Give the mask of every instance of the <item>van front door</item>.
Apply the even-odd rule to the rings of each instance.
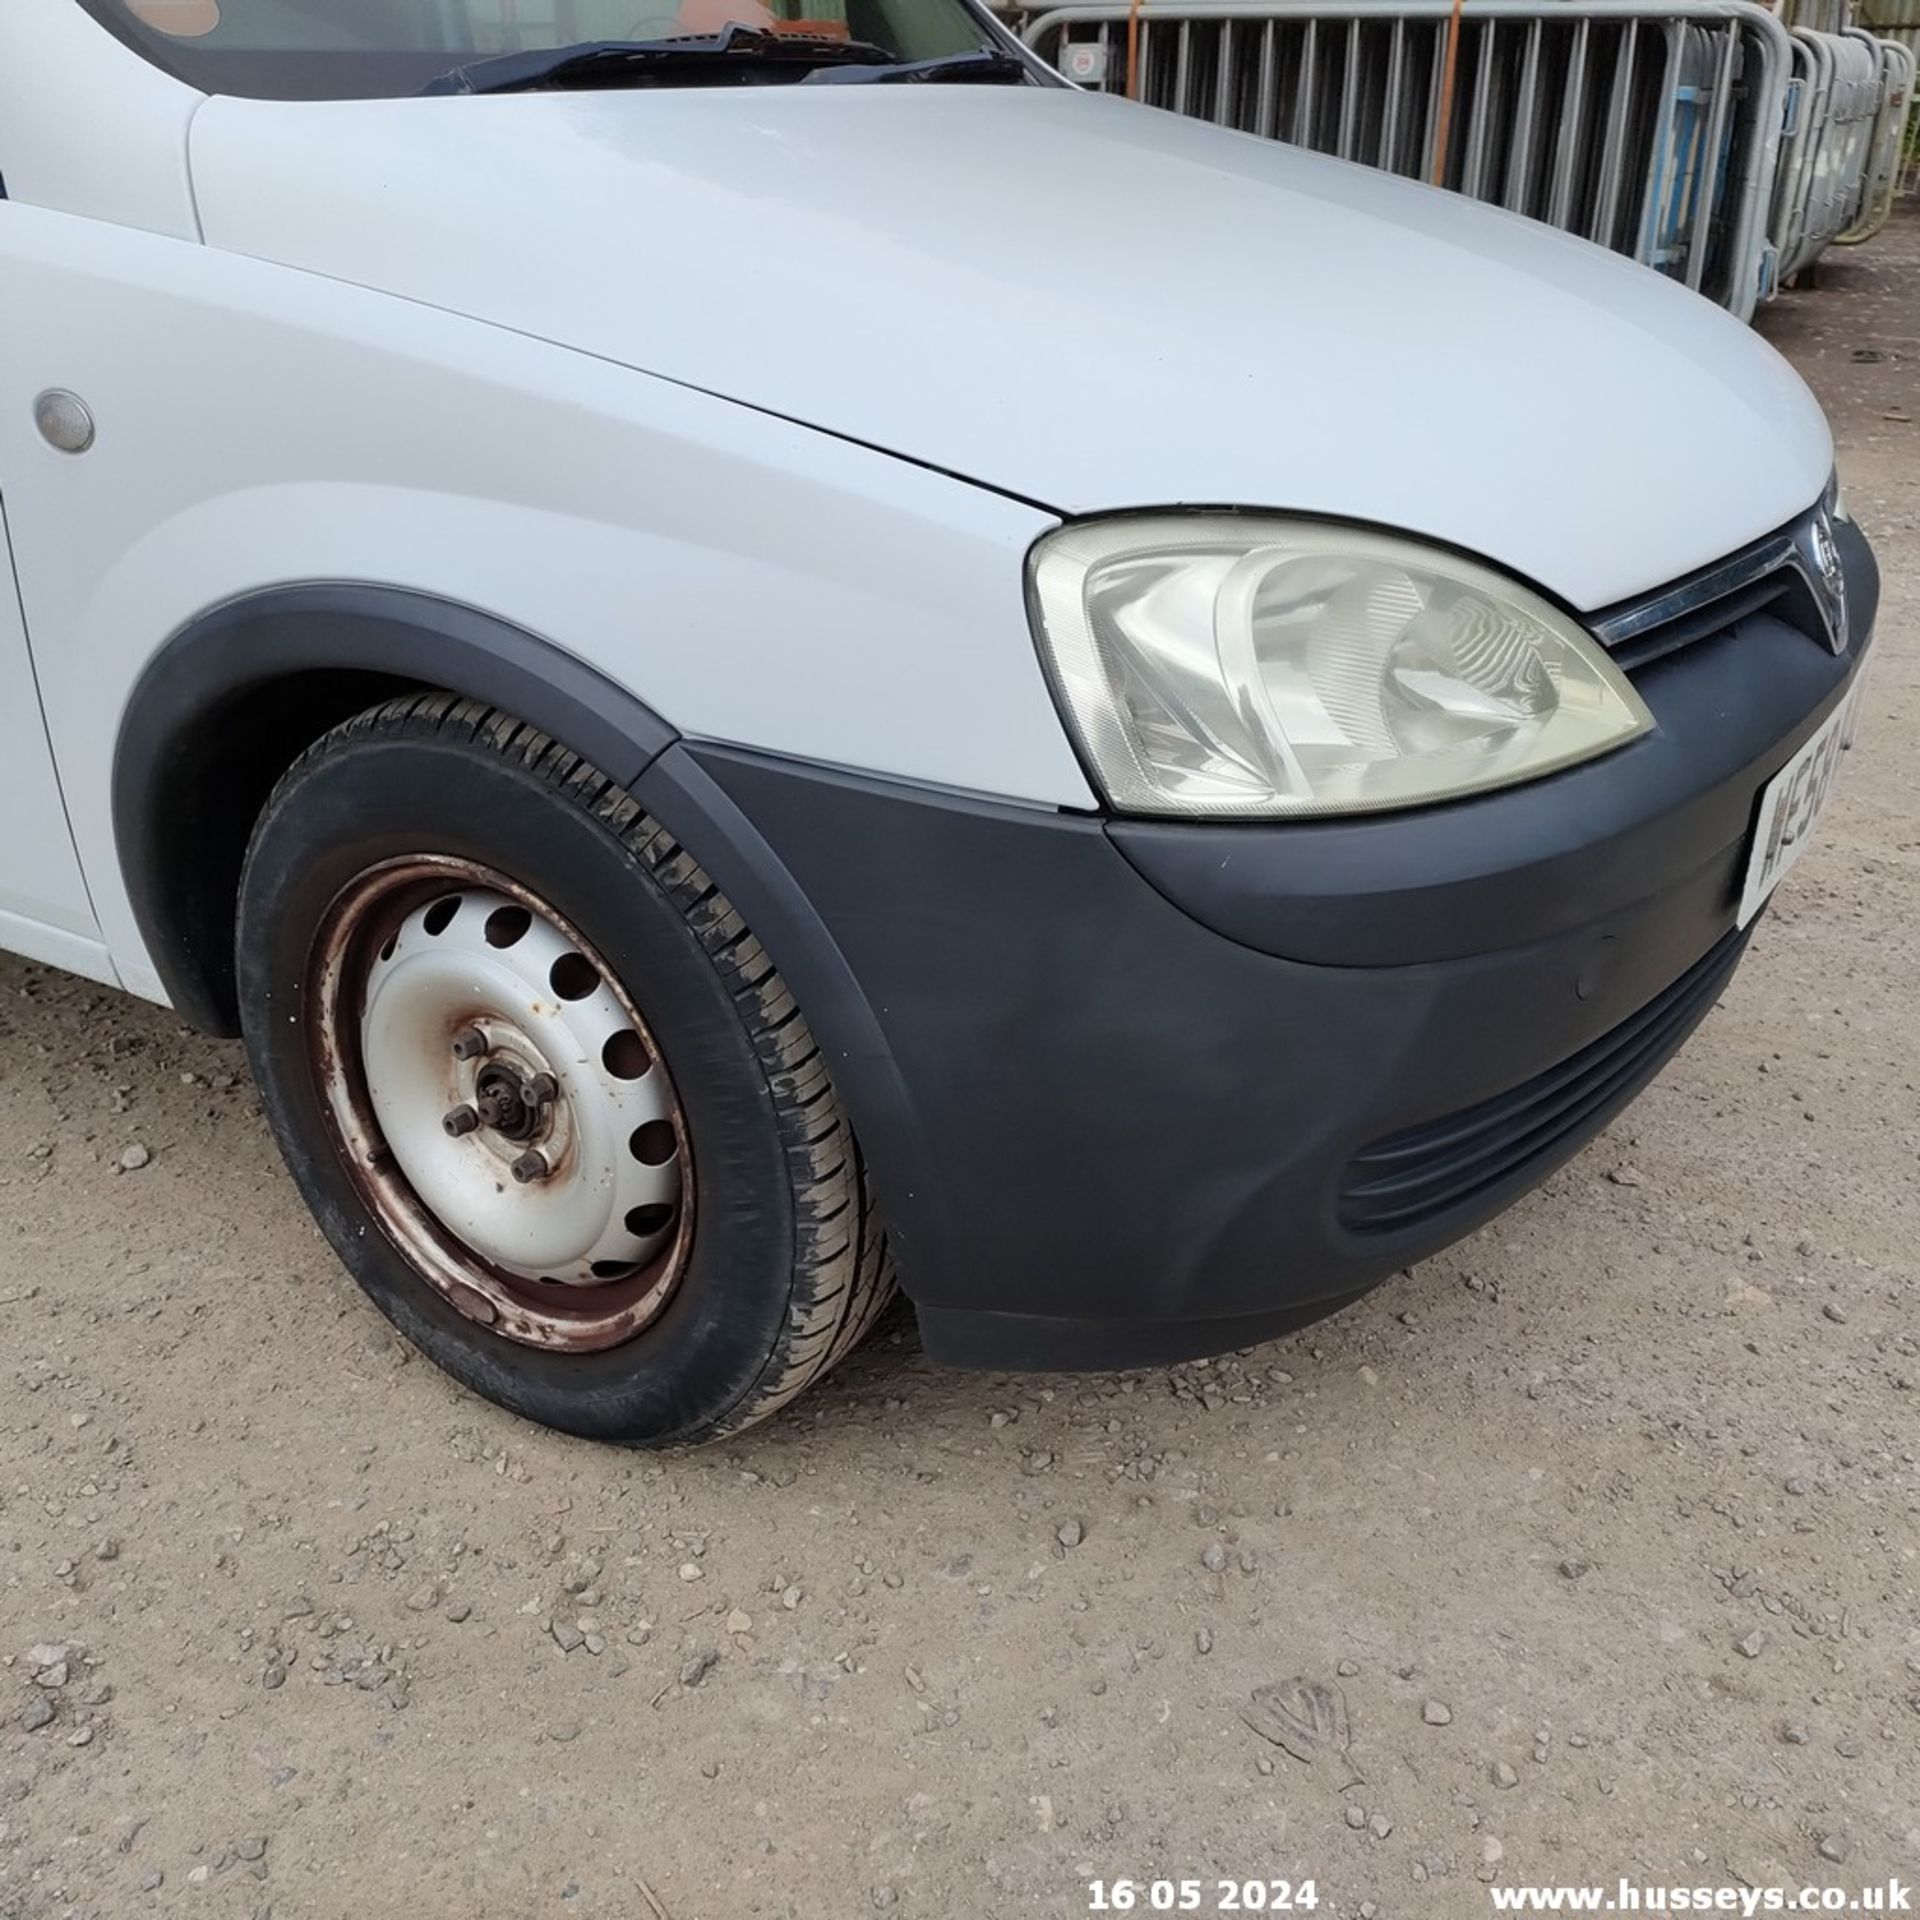
[[[49,746],[23,616],[5,514],[6,474],[0,474],[0,946],[96,976],[111,979],[73,844]]]

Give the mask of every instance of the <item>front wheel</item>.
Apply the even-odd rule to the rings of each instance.
[[[549,738],[501,713],[449,695],[411,695],[362,714],[322,738],[283,778],[258,822],[240,884],[239,999],[249,1053],[279,1145],[322,1230],[381,1312],[458,1379],[513,1411],[576,1434],[643,1445],[696,1442],[734,1430],[782,1406],[854,1345],[891,1293],[890,1269],[852,1134],[805,1021],[762,947],[696,862],[629,795]]]

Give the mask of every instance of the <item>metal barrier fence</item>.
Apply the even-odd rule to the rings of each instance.
[[[1920,28],[1912,43],[1892,38],[1877,39],[1883,75],[1883,93],[1856,223],[1835,237],[1838,244],[1852,245],[1870,238],[1886,224],[1902,186],[1903,172],[1908,165],[1916,122],[1915,98],[1920,89]]]
[[[1446,81],[1452,0],[1074,0],[1031,17],[1025,39],[1077,83],[1408,176],[1432,180],[1581,235],[1668,273],[1742,316],[1838,237],[1866,237],[1882,177],[1907,118],[1888,103],[1898,55],[1890,66],[1872,35],[1788,27],[1751,0],[1464,0],[1450,96]],[[1847,0],[1795,0],[1797,5],[1838,10]]]
[[[1859,0],[1856,23],[1882,39],[1901,42],[1920,61],[1920,0]],[[1895,192],[1920,190],[1920,108],[1910,114],[1904,151],[1903,172],[1896,178]]]
[[[1784,281],[1808,267],[1829,244],[1857,221],[1884,88],[1879,44],[1872,36],[1855,32],[1829,33],[1796,26],[1792,32],[1795,85],[1789,99],[1789,125],[1782,145],[1772,224],[1778,276]]]
[[[1920,0],[1861,0],[1854,22],[1882,39],[1899,39],[1920,57]],[[1801,24],[1796,15],[1792,23]]]
[[[1914,110],[1915,67],[1920,64],[1920,0],[1769,0],[1772,8],[1789,28],[1808,28],[1827,33],[1841,33],[1852,27],[1870,34],[1880,42],[1884,93],[1863,193],[1860,222],[1835,239],[1845,245],[1868,238],[1883,226],[1899,193],[1920,187],[1920,111]]]

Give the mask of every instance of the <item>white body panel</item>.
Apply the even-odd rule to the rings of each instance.
[[[184,238],[199,237],[188,165],[188,127],[204,96],[168,77],[106,33],[71,0],[0,0],[0,173],[13,200]]]
[[[520,336],[288,270],[15,205],[0,208],[0,280],[23,296],[0,303],[0,364],[16,392],[57,384],[85,394],[99,422],[98,444],[78,459],[42,447],[25,406],[0,407],[0,471],[33,473],[11,507],[24,601],[80,848],[106,936],[129,984],[156,990],[120,885],[110,817],[111,759],[124,700],[156,647],[197,613],[255,587],[314,579],[391,583],[481,607],[552,641],[628,686],[684,732],[1055,804],[1093,804],[1045,687],[1023,605],[1023,554],[1050,519],[1030,508],[818,433]]]
[[[208,242],[488,319],[844,434],[1068,512],[1199,502],[1345,516],[1447,541],[1590,609],[1654,587],[1772,530],[1815,500],[1832,466],[1825,419],[1787,363],[1732,318],[1649,271],[1540,225],[1381,174],[1098,96],[1051,89],[831,87],[600,93],[299,106],[217,98],[195,120],[192,163]]]
[[[4,499],[0,497],[0,815],[8,825],[0,844],[0,944],[81,971],[110,979],[78,861],[70,836],[44,725],[12,571]]]

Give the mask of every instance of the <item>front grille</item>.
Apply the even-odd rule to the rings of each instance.
[[[1338,1199],[1340,1224],[1356,1233],[1396,1233],[1418,1227],[1469,1205],[1490,1190],[1539,1171],[1593,1133],[1637,1092],[1677,1050],[1718,997],[1746,945],[1747,931],[1729,933],[1663,993],[1599,1039],[1534,1079],[1474,1107],[1384,1138],[1356,1154],[1345,1170]]]
[[[1827,639],[1821,608],[1799,558],[1817,508],[1788,527],[1680,581],[1592,616],[1588,624],[1616,664],[1630,675],[1701,640],[1725,632],[1740,621],[1767,610],[1825,646]]]

